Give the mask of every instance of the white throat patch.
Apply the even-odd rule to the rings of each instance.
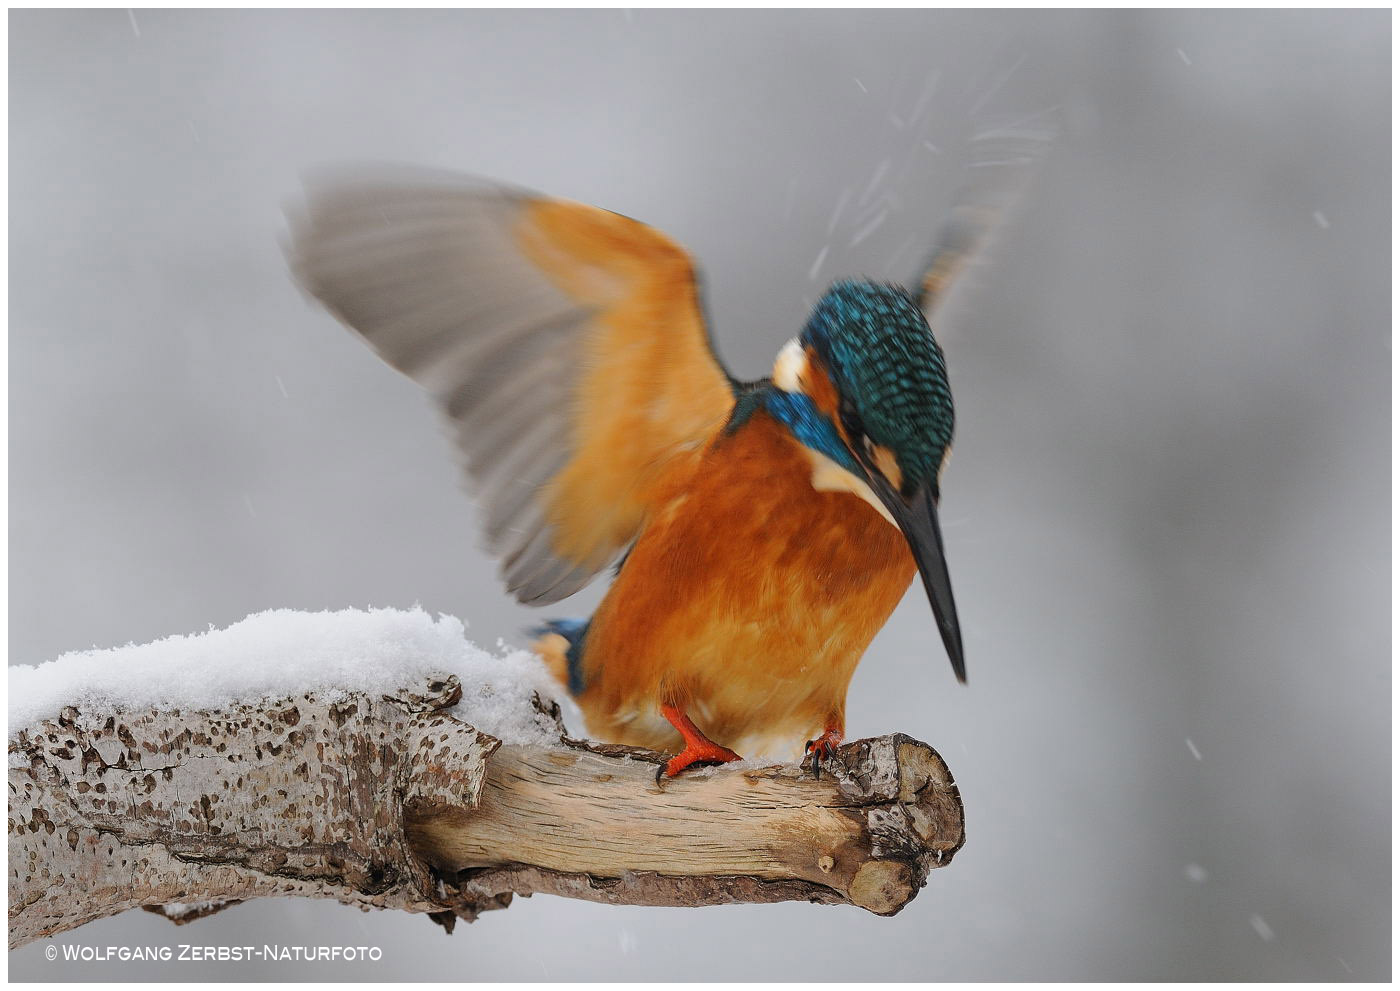
[[[861,498],[874,508],[893,526],[897,526],[893,517],[866,482],[853,474],[820,452],[803,447],[813,464],[811,483],[815,491],[848,492]]]

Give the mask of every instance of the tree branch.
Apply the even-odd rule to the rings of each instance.
[[[892,914],[913,898],[931,868],[945,865],[963,842],[962,805],[946,766],[931,748],[899,734],[843,746],[818,777],[795,766],[732,766],[696,772],[657,784],[655,753],[564,739],[554,746],[502,745],[449,713],[462,691],[455,677],[444,676],[393,696],[315,692],[274,704],[237,705],[223,711],[118,713],[65,710],[55,718],[21,730],[10,738],[10,947],[140,906],[185,923],[251,897],[298,895],[429,914],[445,926],[509,904],[513,894],[549,893],[617,904],[679,905],[806,900]]]

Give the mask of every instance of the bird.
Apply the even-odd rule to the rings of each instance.
[[[720,363],[705,316],[696,265],[686,251],[662,231],[616,212],[463,174],[411,167],[348,166],[307,176],[304,200],[290,209],[289,261],[297,283],[395,368],[425,388],[441,411],[478,503],[486,550],[498,557],[504,586],[521,603],[549,607],[611,570],[612,581],[591,618],[547,620],[532,646],[578,705],[592,738],[670,754],[656,776],[739,760],[741,751],[789,745],[812,758],[814,774],[844,741],[847,691],[858,662],[918,574],[957,681],[966,682],[964,650],[939,521],[941,482],[954,437],[954,409],[945,358],[928,321],[958,275],[985,245],[1008,200],[1002,180],[969,182],[912,287],[861,277],[832,282],[763,379],[742,382]]]

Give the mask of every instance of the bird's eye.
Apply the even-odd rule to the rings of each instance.
[[[868,451],[869,441],[865,434],[863,424],[852,403],[844,399],[841,402],[839,412],[841,423],[850,443],[854,448],[864,444]]]

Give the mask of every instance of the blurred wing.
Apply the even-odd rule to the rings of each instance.
[[[734,398],[731,383],[710,348],[689,256],[659,231],[614,213],[449,174],[413,170],[370,177],[364,171],[309,182],[305,214],[294,219],[290,258],[299,281],[339,319],[363,336],[384,359],[428,390],[448,418],[463,461],[480,499],[487,547],[499,557],[506,586],[522,602],[546,605],[579,590],[632,542],[646,512],[649,485],[672,454],[699,444],[728,416]]]
[[[1050,125],[1030,126],[1023,121],[1017,126],[987,127],[972,138],[973,155],[968,167],[968,178],[959,192],[950,217],[941,230],[932,258],[917,281],[916,299],[931,323],[934,311],[961,274],[973,263],[986,256],[995,236],[1018,201],[1054,136]]]

